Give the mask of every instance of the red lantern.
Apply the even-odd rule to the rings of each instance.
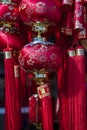
[[[24,47],[21,51],[19,57],[19,62],[21,66],[27,70],[35,71],[38,70],[45,69],[47,71],[53,71],[57,69],[58,69],[59,65],[60,67],[61,61],[61,52],[59,48],[57,47],[59,46],[57,46],[52,43],[44,41],[42,38],[35,38],[34,41],[25,46]]]
[[[59,22],[61,16],[61,12],[59,7],[57,6],[53,0],[49,1],[51,0],[46,1],[48,0],[41,0],[43,1],[37,0],[22,0],[22,1],[19,7],[20,16],[24,23],[29,24],[33,22],[39,21],[45,23],[43,22],[48,23],[54,23],[54,24],[58,22]]]
[[[5,19],[5,23],[6,21],[10,22],[14,21],[14,24],[16,22],[17,23],[19,19],[18,8],[18,6],[14,3],[8,2],[10,3],[4,3],[6,4],[0,3],[0,18],[1,22],[0,23],[2,23]]]
[[[19,25],[20,19],[19,21],[18,6],[17,8],[16,4],[12,3],[8,2],[10,3],[0,4],[0,51],[2,51],[6,46],[7,48],[7,45],[12,48],[18,50],[20,50],[24,44],[25,42],[21,36],[22,35],[18,35],[20,34],[20,29]]]

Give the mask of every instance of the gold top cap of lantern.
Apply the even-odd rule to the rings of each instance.
[[[49,25],[48,23],[42,22],[37,21],[37,22],[33,24],[32,30],[38,33],[37,37],[41,37],[41,34],[46,32]]]

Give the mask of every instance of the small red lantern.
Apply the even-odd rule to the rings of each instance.
[[[20,30],[20,25],[19,27],[20,22],[18,10],[18,6],[14,3],[7,1],[5,3],[1,2],[3,3],[0,3],[0,51],[1,51],[6,47],[8,46],[14,48],[12,49],[20,50],[23,46],[25,42],[23,39],[22,37],[21,39]]]

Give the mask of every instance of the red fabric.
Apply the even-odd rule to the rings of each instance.
[[[68,83],[67,86],[66,90],[67,88],[67,118],[66,116],[67,120],[67,130],[74,130],[74,123],[75,117],[73,108],[75,103],[73,100],[74,98],[74,91],[75,79],[74,79],[76,72],[74,71],[76,66],[75,58],[75,50],[73,49],[69,49],[68,52],[69,56],[68,57],[68,68],[67,66],[68,70],[67,68],[68,73],[67,78],[68,82],[67,80]],[[70,55],[71,51],[72,52],[74,53],[71,57]],[[77,130],[76,128],[75,130]]]
[[[21,106],[28,106],[28,93],[26,83],[26,78],[27,74],[25,70],[23,70],[20,66],[20,82],[21,86],[20,84],[21,88],[20,94],[21,100]]]
[[[58,115],[60,127],[60,130],[68,130],[67,127],[67,112],[68,114],[67,107],[67,50],[71,44],[71,41],[69,40],[70,36],[69,38],[63,35],[61,35],[60,40],[60,46],[62,54],[62,64],[58,71],[58,76],[57,80],[58,88],[59,104],[59,111]]]
[[[22,0],[19,7],[20,15],[20,16],[23,21],[24,22],[28,24],[29,26],[29,23],[39,21],[43,22],[47,22],[47,21],[51,23],[58,23],[60,20],[61,16],[60,7],[58,8],[55,3],[54,0],[49,1],[51,0],[46,1],[48,0],[40,0],[42,1],[38,0]],[[32,14],[31,12],[32,10]]]
[[[16,125],[15,123],[16,127],[16,130],[21,130],[21,125],[22,127],[21,120],[22,122],[21,117],[21,110],[20,97],[20,88],[21,90],[20,86],[21,88],[20,83],[20,69],[18,64],[17,64],[15,65],[14,66],[14,72],[15,82],[14,95],[15,99],[15,103],[16,117],[16,123],[15,121]]]
[[[22,39],[23,38],[21,38],[16,34],[8,34],[2,31],[0,31],[0,51],[1,51],[5,48],[6,48],[8,43],[9,47],[12,47],[13,49],[20,50],[23,46],[25,43]]]
[[[29,122],[32,123],[37,123],[37,124],[41,123],[41,117],[42,119],[41,115],[41,111],[42,113],[41,109],[40,102],[38,98],[37,94],[33,94],[29,99]]]
[[[86,118],[87,118],[86,113],[86,83],[85,78],[86,80],[85,73],[85,56],[82,54],[79,55],[78,51],[77,54],[77,55],[75,59],[76,61],[75,74],[74,81],[75,79],[74,94],[74,129],[77,130],[84,130],[82,129],[86,130],[87,129],[86,122],[87,121]],[[77,51],[79,49],[84,49],[81,47],[79,47],[75,50]]]
[[[28,31],[28,42],[31,42],[32,40],[32,32],[30,31]]]
[[[40,98],[41,102],[42,116],[42,120],[43,130],[53,130],[53,123],[52,108],[52,98],[50,94],[49,87],[50,87],[49,84],[45,84],[41,85],[37,88],[38,90],[39,97],[42,96],[41,100]],[[45,95],[46,94],[48,95]]]
[[[74,28],[77,29],[83,29],[84,23],[84,13],[83,0],[80,1],[80,0],[77,1],[75,0],[75,4],[74,15]]]
[[[24,47],[21,51],[19,57],[19,62],[22,67],[27,70],[41,70],[43,68],[47,70],[45,71],[52,71],[58,69],[61,63],[61,53],[60,48],[56,45],[49,44],[47,45],[40,42],[42,41],[38,41],[38,44],[37,44],[30,46],[30,44],[29,44],[25,46]]]
[[[8,57],[10,58],[4,59],[5,74],[5,130],[15,130],[16,128],[16,126],[18,122],[16,122],[16,117],[17,115],[15,109],[16,108],[15,103],[15,92],[14,94],[15,90],[14,92],[15,86],[14,82],[15,84],[14,75],[14,58],[12,57]],[[4,53],[7,52],[9,52],[9,50],[12,54],[12,49],[6,49],[5,48]]]

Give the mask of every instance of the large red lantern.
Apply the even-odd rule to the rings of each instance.
[[[49,42],[44,41],[42,38],[35,38],[34,41],[25,46],[24,47],[21,51],[20,53],[19,60],[20,65],[27,70],[34,71],[38,71],[43,69],[47,71],[53,71],[57,69],[58,69],[59,65],[60,67],[61,61],[61,52],[60,50],[56,45]]]
[[[22,0],[22,2],[20,4],[19,8],[20,16],[24,23],[29,24],[31,24],[33,22],[37,22],[37,21],[45,23],[52,23],[54,24],[59,22],[61,15],[60,7],[59,9],[58,6],[56,6],[54,1],[53,0],[49,1],[51,0],[41,0],[43,1],[39,0]]]

